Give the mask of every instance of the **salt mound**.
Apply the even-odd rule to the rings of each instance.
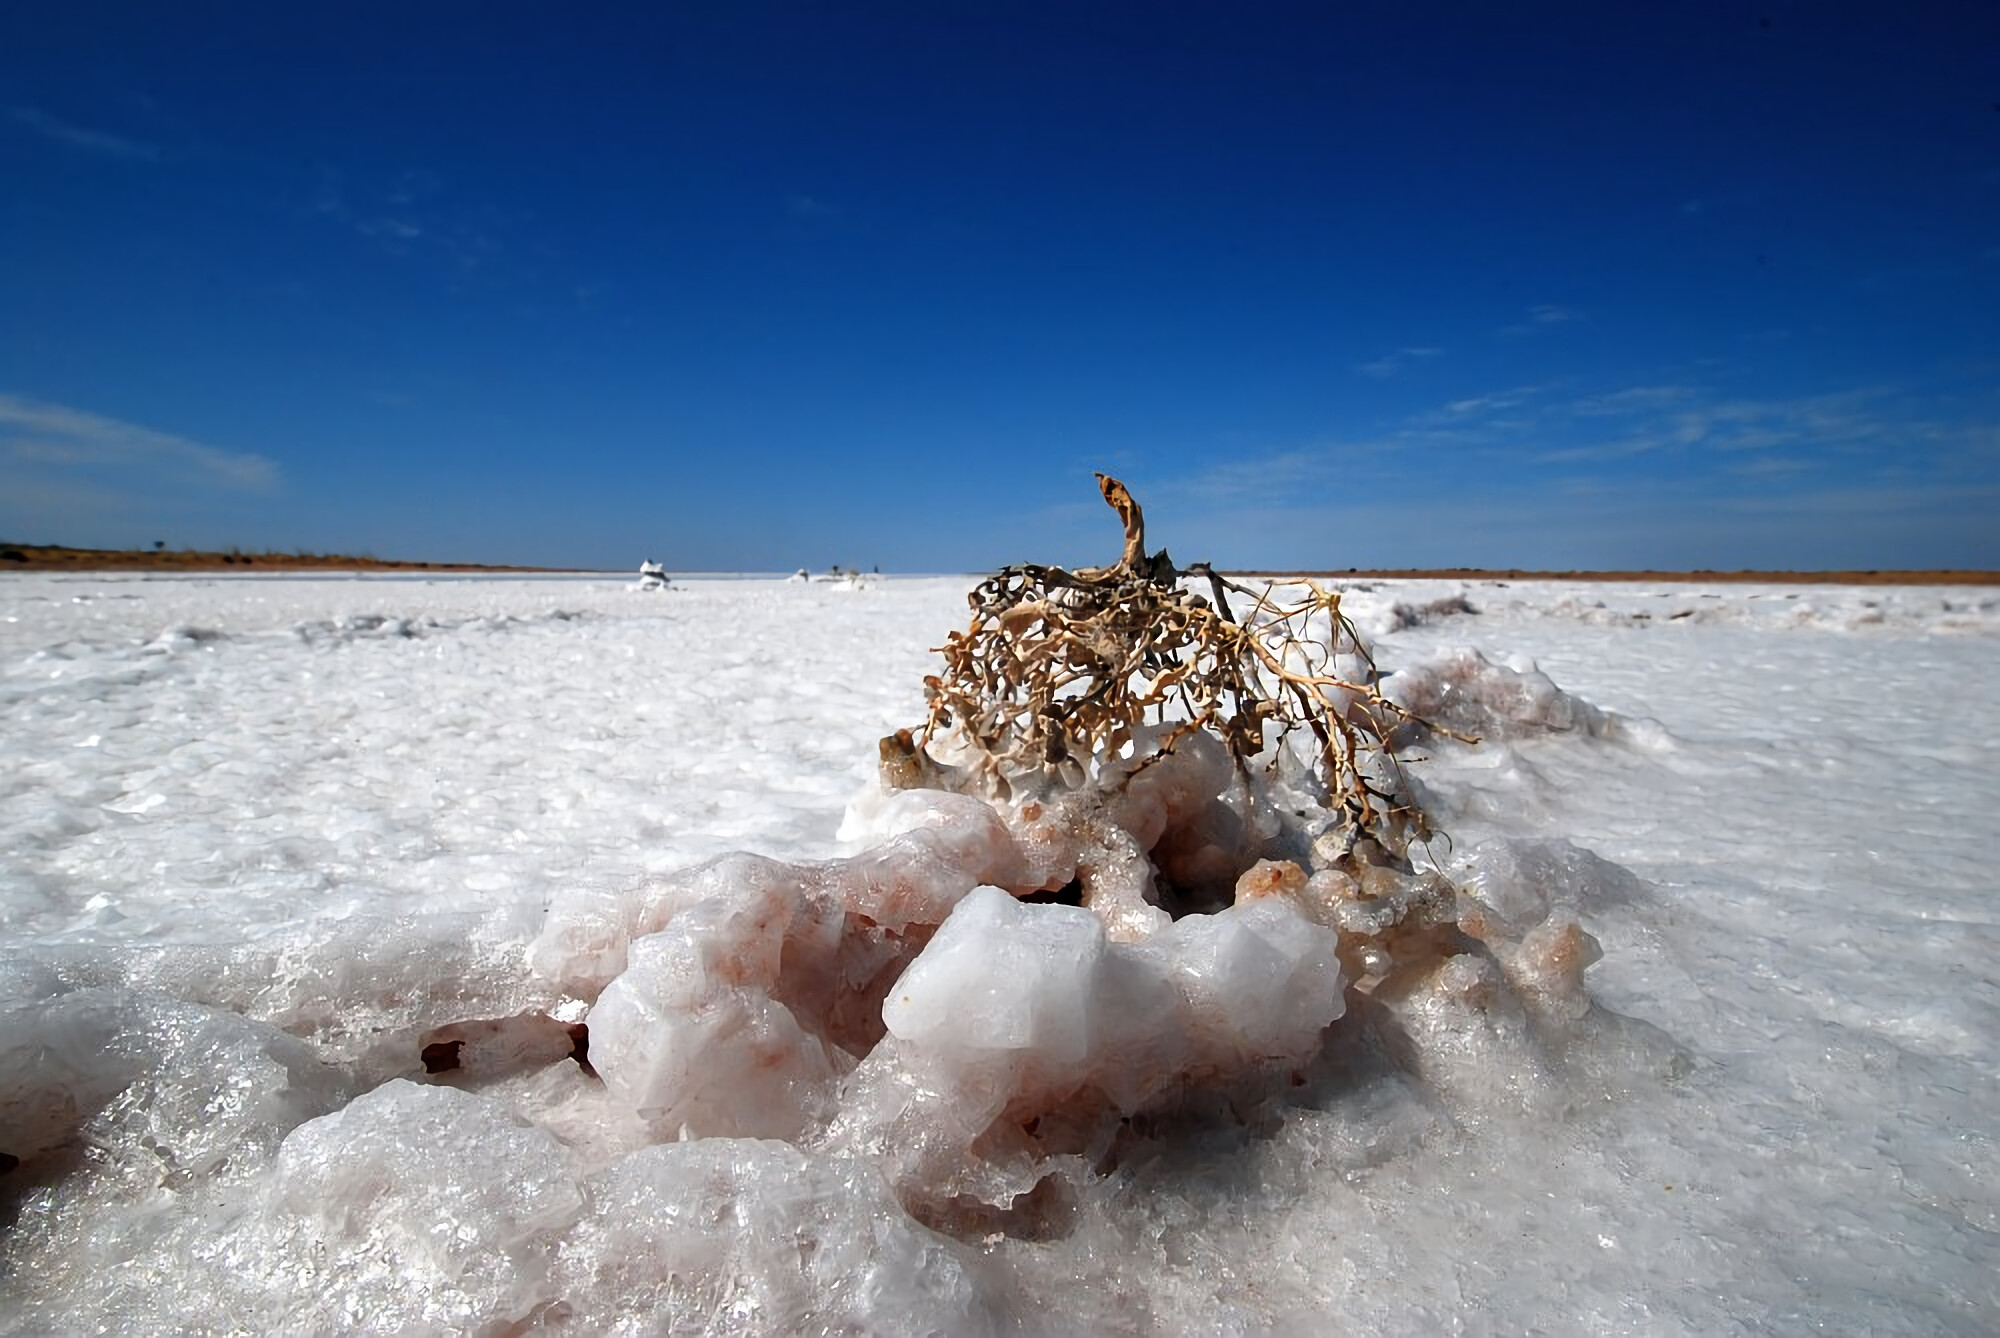
[[[1494,1072],[1554,1071],[1568,1034],[1592,1012],[1581,978],[1598,950],[1555,895],[1493,893],[1494,906],[1398,859],[1307,806],[1275,818],[1266,782],[1251,787],[1200,734],[1180,736],[1176,750],[1106,766],[1092,785],[993,802],[936,789],[870,794],[854,805],[848,829],[880,840],[851,858],[798,865],[738,854],[613,894],[589,890],[555,903],[529,961],[565,991],[595,998],[584,1024],[604,1097],[649,1140],[774,1139],[876,1169],[911,1218],[956,1236],[1061,1234],[1067,1209],[1123,1143],[1131,1119],[1178,1119],[1177,1110],[1262,1109],[1323,1061],[1335,1022],[1363,1003],[1362,1035],[1397,1033],[1394,1063],[1466,1101]],[[902,755],[885,747],[885,775],[901,775]],[[949,770],[933,766],[919,778],[949,784]]]
[[[300,959],[195,944],[124,957],[118,985],[76,983],[104,965],[88,955],[9,958],[0,982],[31,1007],[0,1030],[0,1131],[37,1170],[12,1251],[64,1261],[0,1329],[176,1327],[185,1330],[467,1332],[998,1331],[1048,1284],[1031,1261],[993,1255],[994,1240],[1062,1241],[1086,1255],[1122,1247],[1097,1238],[1107,1173],[1180,1140],[1263,1137],[1342,1091],[1354,1158],[1404,1143],[1378,1125],[1387,1110],[1413,1130],[1509,1112],[1548,1116],[1576,1097],[1565,1064],[1605,1089],[1658,1057],[1660,1041],[1606,1016],[1582,987],[1597,944],[1571,917],[1620,887],[1615,868],[1562,844],[1482,849],[1464,890],[1366,843],[1342,842],[1309,811],[1270,821],[1271,798],[1190,737],[1183,751],[1103,771],[1101,788],[995,803],[936,790],[867,797],[854,818],[878,842],[848,859],[796,864],[739,854],[614,894],[582,893],[555,905],[525,962],[479,946],[505,926],[445,919],[374,961],[388,973],[364,989],[322,981],[353,1013],[334,1028],[306,1007]],[[317,1038],[309,1042],[247,1017],[131,988],[140,980],[256,1010]],[[441,966],[469,976],[415,1009],[397,991]],[[61,1160],[79,1141],[117,1171],[78,1182]],[[1232,872],[1214,909],[1196,909],[1185,880]],[[135,1206],[104,1231],[106,1196]],[[364,945],[340,938],[343,960],[367,962]],[[407,1074],[348,1098],[399,1063]],[[565,1051],[587,1036],[587,1070]],[[110,1280],[77,1309],[90,1275]],[[394,1045],[358,1042],[378,1024]]]
[[[613,1097],[669,1134],[796,1138],[842,1068],[835,1048],[775,998],[789,930],[798,955],[839,936],[839,920],[813,914],[814,904],[772,883],[745,882],[688,909],[663,930],[633,943],[625,970],[609,984],[588,1016],[594,1065]],[[812,968],[829,966],[822,953]]]
[[[1556,912],[1574,916],[1591,915],[1609,906],[1638,899],[1643,885],[1633,873],[1565,840],[1493,840],[1482,843],[1471,855],[1464,891],[1504,930],[1526,933]]]
[[[1653,721],[1636,721],[1605,710],[1562,689],[1533,663],[1496,664],[1475,648],[1459,648],[1395,673],[1386,680],[1385,695],[1428,724],[1482,739],[1509,740],[1542,734],[1571,733],[1589,737],[1652,745],[1664,741],[1664,731]],[[1422,725],[1411,724],[1400,732],[1405,737],[1417,737],[1427,732]]]
[[[1291,1068],[1307,1062],[1343,1006],[1335,935],[1284,906],[1265,902],[1183,919],[1136,946],[1112,942],[1097,917],[1078,907],[1022,904],[988,887],[967,898],[897,984],[883,1010],[891,1037],[865,1060],[843,1089],[841,1111],[824,1139],[829,1147],[864,1154],[884,1164],[913,1211],[950,1230],[1013,1225],[1005,1217],[1068,1157],[1103,1151],[1120,1118],[1182,1096],[1190,1083],[1226,1086],[1266,1068]]]
[[[1479,612],[1462,593],[1419,604],[1397,602],[1391,608],[1383,631],[1391,634],[1432,624],[1454,616],[1475,615]]]

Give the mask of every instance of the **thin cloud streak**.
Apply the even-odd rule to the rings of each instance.
[[[1583,314],[1572,309],[1550,304],[1536,304],[1526,309],[1527,322],[1506,325],[1496,332],[1503,337],[1515,338],[1540,332],[1559,325],[1582,321]]]
[[[162,156],[160,148],[146,142],[80,126],[54,116],[36,107],[16,107],[10,109],[13,120],[52,142],[97,156],[129,160],[158,162]]]
[[[1355,370],[1362,374],[1378,379],[1387,379],[1399,375],[1413,366],[1441,357],[1445,351],[1441,348],[1429,347],[1407,347],[1358,365]]]
[[[1659,409],[1666,406],[1685,402],[1697,393],[1687,386],[1667,385],[1634,387],[1625,390],[1586,397],[1575,402],[1574,412],[1581,416],[1600,416],[1623,415]]]
[[[230,452],[189,439],[56,404],[0,393],[0,449],[10,461],[64,468],[110,467],[166,473],[172,481],[247,491],[266,491],[278,484],[278,470],[270,460],[255,454]]]
[[[1643,384],[1585,394],[1553,394],[1554,386],[1526,386],[1458,398],[1408,415],[1377,434],[1217,462],[1182,477],[1142,480],[1160,500],[1159,519],[1222,561],[1257,566],[1444,565],[1530,566],[1797,566],[1783,544],[1818,555],[1808,565],[1882,566],[1887,552],[1930,553],[1905,565],[1974,565],[1979,542],[1968,504],[2000,449],[2000,423],[1953,424],[1920,391],[1892,386],[1765,400],[1726,396],[1692,384]],[[1845,514],[1858,523],[1822,533],[1814,528]]]

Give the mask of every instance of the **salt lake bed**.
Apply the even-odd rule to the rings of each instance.
[[[878,790],[878,739],[921,721],[934,646],[966,620],[967,577],[848,582],[683,577],[653,592],[622,578],[24,576],[0,578],[0,1153],[5,1156],[0,1332],[1992,1333],[2000,1319],[2000,589],[1715,584],[1361,582],[1343,597],[1398,699],[1481,743],[1432,738],[1403,755],[1438,830],[1424,857],[1519,943],[1572,922],[1599,952],[1577,995],[1538,1005],[1518,955],[1385,1001],[1342,989],[1332,930],[1275,903],[1180,919],[1145,943],[1107,937],[1083,908],[1020,902],[1022,824]],[[1085,1121],[1050,1074],[1111,1094]],[[1025,1132],[994,1130],[1041,1101]]]

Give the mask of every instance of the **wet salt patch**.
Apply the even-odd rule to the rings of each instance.
[[[545,1326],[587,1333],[666,1308],[694,1329],[788,1331],[809,1295],[865,1330],[905,1312],[958,1332],[1011,1316],[1045,1329],[1266,1331],[1343,1320],[1360,1329],[1981,1331],[1996,1323],[1996,1025],[1990,793],[2000,793],[2000,699],[1985,638],[1902,615],[1851,628],[1859,597],[1716,592],[1731,618],[1673,621],[1546,616],[1533,599],[1604,600],[1600,588],[1467,593],[1480,611],[1388,633],[1378,651],[1400,673],[1468,642],[1495,666],[1530,665],[1591,710],[1658,720],[1675,746],[1643,749],[1584,730],[1538,730],[1472,750],[1432,741],[1421,775],[1450,818],[1440,858],[1511,917],[1543,898],[1576,914],[1606,953],[1588,977],[1600,1007],[1553,1053],[1499,1022],[1478,1030],[1443,996],[1406,1014],[1430,1078],[1398,1068],[1379,1012],[1351,1008],[1301,1082],[1231,1113],[1152,1115],[1124,1132],[1113,1172],[962,1243],[928,1232],[897,1205],[873,1158],[721,1138],[653,1148],[576,1065],[401,1081],[354,1105],[441,1026],[567,1008],[566,986],[529,968],[544,905],[596,886],[608,897],[732,845],[796,860],[830,856],[842,804],[873,767],[873,736],[916,718],[926,647],[964,618],[961,583],[893,583],[809,604],[819,588],[677,581],[670,598],[577,583],[133,583],[37,616],[41,578],[9,580],[0,648],[4,743],[0,1055],[24,1053],[91,997],[122,1000],[107,1031],[35,1050],[41,1061],[135,1054],[134,1071],[0,1084],[5,1091],[80,1095],[95,1160],[12,1171],[0,1330],[37,1333],[81,1325],[289,1328]],[[333,1066],[333,1086],[273,1078],[263,1054],[290,1044]],[[235,1091],[228,1168],[214,1172],[199,1103]],[[290,628],[380,616],[424,634],[300,639]],[[161,655],[143,649],[171,626],[223,633]],[[229,1038],[203,1059],[167,1034]],[[1383,588],[1389,607],[1450,594]]]

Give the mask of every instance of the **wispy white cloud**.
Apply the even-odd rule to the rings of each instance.
[[[185,438],[56,404],[0,393],[0,456],[11,474],[21,469],[68,471],[115,472],[178,485],[246,491],[267,491],[279,481],[277,467],[262,455],[232,452]]]
[[[1461,398],[1409,415],[1395,431],[1398,436],[1408,440],[1427,440],[1443,444],[1448,442],[1475,443],[1499,435],[1522,432],[1531,429],[1539,412],[1537,404],[1550,388],[1542,385],[1523,385]]]
[[[1539,387],[1523,387],[1503,392],[1466,398],[1446,403],[1440,412],[1444,417],[1457,418],[1489,414],[1495,411],[1516,408],[1539,391]]]
[[[1407,347],[1358,365],[1356,370],[1362,374],[1379,379],[1385,379],[1396,376],[1415,365],[1441,357],[1445,353],[1443,349],[1432,347]]]
[[[1525,309],[1526,320],[1502,327],[1497,333],[1507,337],[1518,337],[1546,330],[1556,326],[1585,320],[1584,314],[1573,309],[1552,304],[1538,304]]]
[[[1661,380],[1594,390],[1560,382],[1469,394],[1414,412],[1369,434],[1215,460],[1179,477],[1141,478],[1165,533],[1186,534],[1174,547],[1252,566],[1451,565],[1555,566],[1987,565],[1992,547],[1971,497],[1993,495],[2000,462],[2000,408],[1906,386],[1873,386],[1820,395],[1748,397],[1699,383]],[[1832,530],[1815,529],[1847,509],[1854,519]]]
[[[1571,406],[1574,413],[1581,417],[1619,416],[1658,411],[1666,407],[1686,402],[1696,394],[1692,388],[1678,385],[1632,387],[1618,391],[1581,398]]]
[[[413,240],[424,236],[424,229],[420,225],[398,218],[385,217],[357,222],[356,229],[365,236],[396,241]]]
[[[808,194],[793,194],[784,200],[785,212],[794,218],[803,219],[829,219],[839,216],[838,208],[819,198]]]
[[[1790,455],[1758,455],[1730,466],[1731,472],[1747,478],[1781,478],[1814,471],[1819,465],[1811,459]]]
[[[1331,442],[1315,447],[1249,456],[1214,463],[1191,477],[1163,482],[1166,488],[1209,501],[1228,498],[1281,496],[1317,490],[1333,480],[1345,467],[1389,448],[1382,442]]]
[[[1656,453],[1679,443],[1672,432],[1655,431],[1573,445],[1536,450],[1527,457],[1529,463],[1540,465],[1574,465],[1604,463]]]
[[[1817,474],[1803,472],[1777,486],[1727,493],[1706,482],[1666,488],[1585,480],[1578,486],[1545,479],[1532,488],[1353,489],[1294,498],[1245,498],[1198,510],[1164,504],[1148,511],[1178,556],[1207,558],[1222,567],[1293,569],[1474,566],[1552,569],[1839,568],[1990,565],[1992,548],[1977,520],[2000,503],[2000,488],[1925,486],[1894,488],[1819,483]]]
[[[497,209],[455,201],[443,177],[425,168],[406,168],[387,180],[353,181],[333,165],[317,164],[304,207],[322,220],[347,228],[384,254],[402,259],[443,263],[451,267],[460,283],[487,273],[507,249],[497,235],[510,229],[511,220]]]
[[[1870,387],[1826,395],[1766,398],[1722,398],[1690,386],[1650,386],[1586,397],[1558,407],[1544,422],[1544,444],[1522,443],[1522,459],[1531,464],[1567,466],[1618,461],[1648,455],[1662,456],[1662,467],[1684,472],[1718,471],[1737,478],[1776,480],[1814,470],[1880,478],[1905,467],[1931,471],[1989,468],[2000,426],[1978,420],[1953,422],[1923,400],[1892,387]]]
[[[141,161],[158,161],[162,156],[160,148],[147,142],[77,125],[57,117],[39,108],[15,106],[9,110],[12,120],[48,140],[69,148],[103,157]]]

